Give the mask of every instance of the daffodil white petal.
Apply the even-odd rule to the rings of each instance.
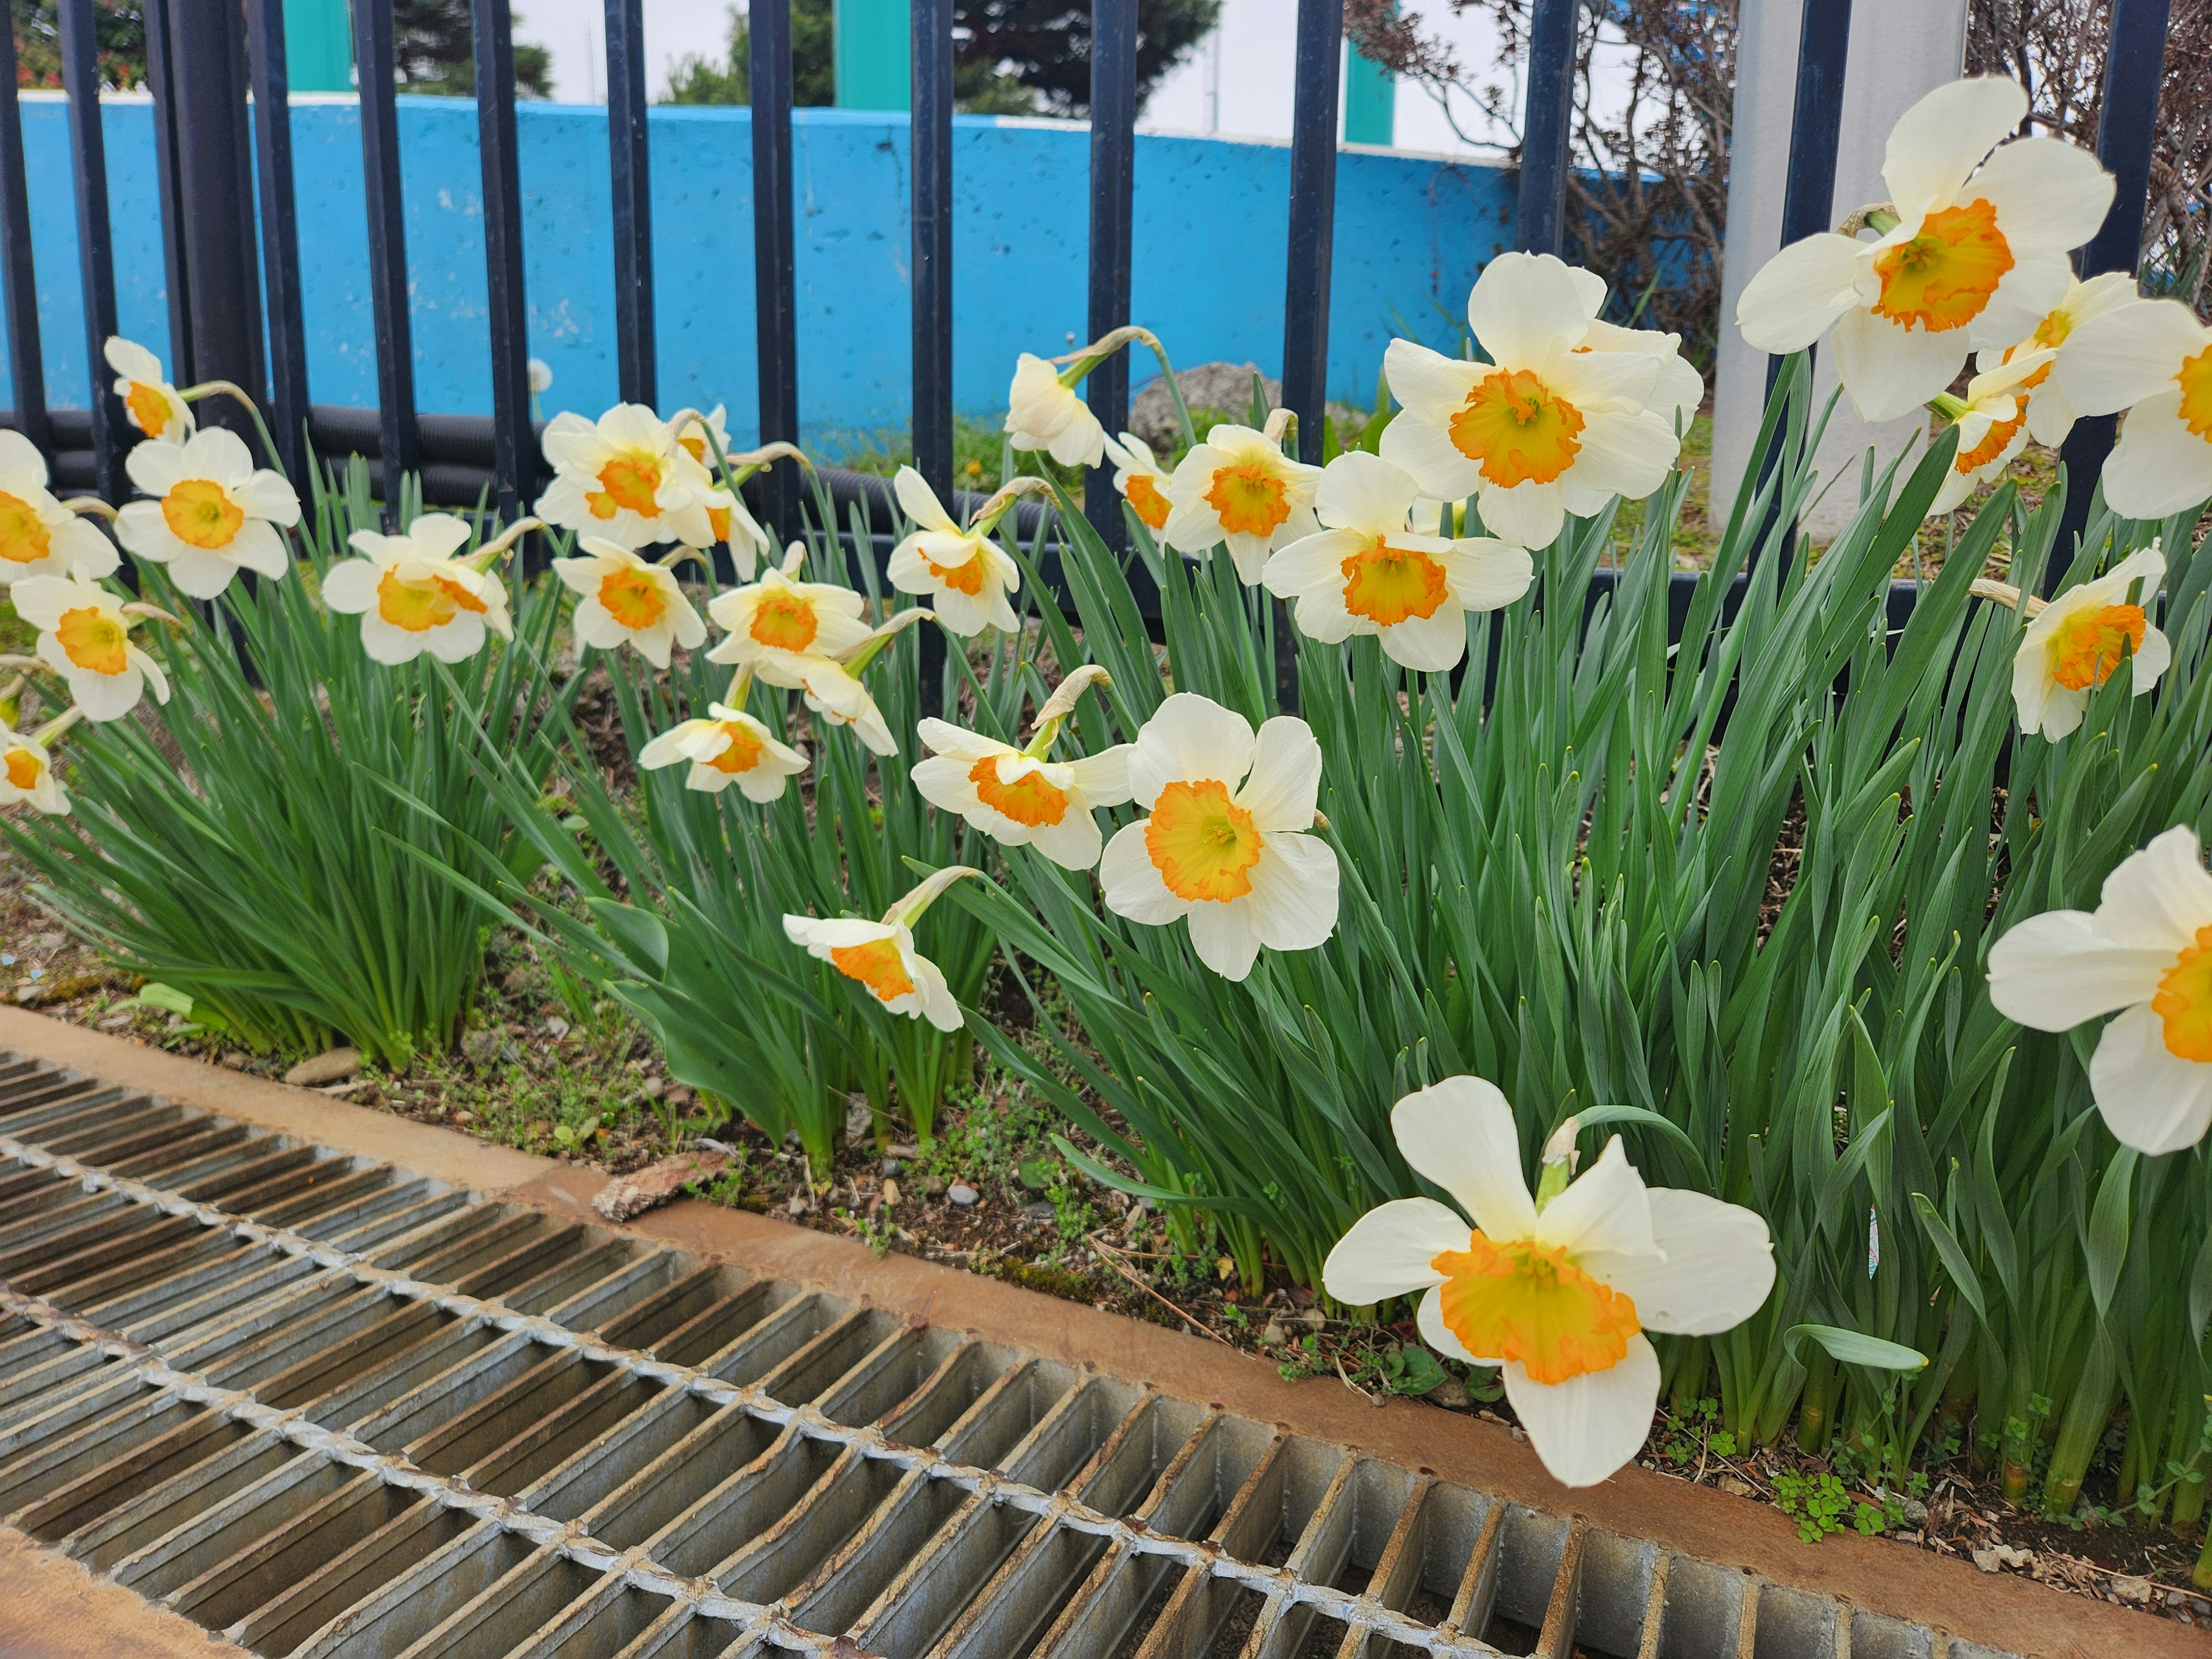
[[[2052,137],[2035,136],[2002,143],[1960,192],[1962,198],[1988,200],[1995,208],[2013,253],[2066,252],[2089,240],[2101,227],[2114,195],[2115,179],[2089,151]]]
[[[1895,324],[1861,307],[1845,312],[1837,325],[1832,342],[1838,370],[1863,418],[1873,423],[1898,419],[1944,391],[1964,366],[1971,344],[1966,329],[1936,331]]]
[[[1243,716],[1194,693],[1176,693],[1165,698],[1140,731],[1129,763],[1133,799],[1148,809],[1169,781],[1215,780],[1232,788],[1252,768],[1257,738]]]
[[[1560,484],[1531,480],[1510,488],[1483,483],[1479,492],[1479,506],[1484,526],[1496,536],[1527,548],[1546,548],[1556,541],[1565,524],[1565,505]]]
[[[1739,295],[1735,321],[1744,338],[1759,350],[1784,355],[1805,349],[1860,302],[1857,286],[1864,246],[1852,238],[1824,232],[1784,247],[1755,273]]]
[[[1547,1245],[1564,1246],[1571,1253],[1598,1249],[1618,1255],[1648,1256],[1657,1253],[1645,1188],[1640,1175],[1628,1161],[1621,1138],[1611,1136],[1599,1158],[1549,1202],[1539,1215],[1535,1236]]]
[[[1950,81],[1934,88],[1899,117],[1887,140],[1882,174],[1899,216],[1914,222],[1935,207],[1948,204],[1982,159],[2017,129],[2027,108],[2027,95],[2016,83],[1999,76],[1978,76]]]
[[[1194,909],[1193,902],[1169,890],[1149,852],[1145,823],[1139,822],[1121,827],[1107,843],[1097,869],[1103,902],[1111,912],[1143,925],[1164,926],[1181,919]]]
[[[2052,373],[2071,402],[2084,414],[2113,413],[2162,392],[2173,392],[2176,373],[2182,361],[2212,343],[2212,337],[2189,308],[2172,300],[2134,301],[2082,321],[2069,337]]]
[[[1322,763],[1322,751],[1310,726],[1296,717],[1278,715],[1263,722],[1256,735],[1247,782],[1236,793],[1237,804],[1251,815],[1255,826],[1264,833],[1283,830],[1303,831],[1313,827]]]
[[[1649,411],[1626,413],[1597,411],[1585,416],[1583,447],[1569,475],[1577,486],[1634,500],[1643,499],[1659,489],[1672,471],[1680,451],[1680,442],[1668,422]]]
[[[1388,1201],[1364,1213],[1332,1249],[1322,1269],[1324,1287],[1332,1297],[1353,1306],[1367,1306],[1441,1284],[1445,1277],[1431,1265],[1437,1255],[1467,1249],[1471,1235],[1468,1223],[1446,1206],[1429,1198],[1416,1197]]]
[[[2160,519],[2199,503],[2212,495],[2212,443],[2191,432],[2180,416],[2181,395],[2178,391],[2147,398],[2135,405],[2125,416],[2118,442],[2100,475],[2107,503],[2119,515],[2138,519]]]
[[[1686,1335],[1715,1334],[1730,1329],[1754,1315],[1766,1300],[1775,1279],[1771,1235],[1765,1221],[1752,1211],[1694,1191],[1655,1187],[1645,1193],[1656,1254],[1627,1254],[1593,1250],[1579,1257],[1578,1266],[1632,1299],[1643,1328]]]
[[[1250,892],[1237,904],[1248,912],[1248,923],[1255,938],[1270,948],[1285,951],[1313,949],[1326,942],[1334,929],[1339,912],[1340,871],[1334,850],[1316,836],[1278,833],[1267,836],[1264,857],[1249,871]],[[1194,907],[1194,915],[1215,907],[1203,904]]]
[[[1249,976],[1262,942],[1255,923],[1249,896],[1224,902],[1210,901],[1192,903],[1187,915],[1192,947],[1202,963],[1224,979],[1238,983]]]
[[[1989,950],[1988,970],[1991,1003],[2004,1018],[2035,1030],[2056,1032],[2139,1002],[2147,1003],[2156,992],[2158,979],[2172,963],[2177,948],[2160,945],[2131,945],[2118,943],[2099,930],[2088,912],[2059,909],[2029,917],[2008,931]]]
[[[1495,257],[1482,269],[1468,297],[1468,313],[1470,328],[1493,362],[1516,364],[1541,360],[1553,342],[1578,343],[1589,326],[1582,300],[1564,262],[1551,255],[1507,252]]]
[[[1124,804],[1132,799],[1130,762],[1134,745],[1123,743],[1070,762],[1073,781],[1090,806],[1109,807]]]
[[[1441,500],[1460,500],[1483,487],[1480,464],[1455,448],[1442,422],[1406,418],[1406,410],[1382,431],[1380,447],[1381,456],[1417,478],[1424,495]]]
[[[1494,1239],[1534,1237],[1538,1219],[1534,1200],[1522,1177],[1519,1142],[1511,1108],[1495,1085],[1472,1076],[1454,1076],[1402,1098],[1392,1110],[1395,1139],[1411,1166],[1458,1201],[1476,1226]]]
[[[1612,1367],[1577,1376],[1560,1384],[1546,1384],[1531,1380],[1521,1363],[1508,1361],[1500,1370],[1506,1395],[1546,1469],[1565,1486],[1584,1486],[1600,1483],[1634,1459],[1648,1435],[1657,1402],[1661,1371],[1655,1348],[1639,1334],[1628,1339],[1626,1355]]]
[[[2212,1064],[2184,1059],[2166,1048],[2162,1018],[2146,1004],[2127,1009],[2105,1028],[2088,1068],[2093,1093],[2106,1126],[2121,1143],[2154,1155],[2184,1151],[2196,1145],[2212,1125]]]
[[[2095,921],[2099,932],[2122,945],[2163,950],[2171,957],[2193,944],[2199,929],[2212,923],[2212,876],[2203,866],[2197,832],[2188,825],[2178,825],[2155,836],[2143,849],[2121,861],[2103,882]]]

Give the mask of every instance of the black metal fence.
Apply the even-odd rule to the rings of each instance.
[[[379,399],[374,411],[309,405],[281,0],[147,0],[145,9],[173,369],[179,384],[228,379],[262,400],[289,470],[304,472],[303,432],[325,453],[369,454],[380,476],[421,471],[428,500],[472,503],[487,486],[509,519],[535,494],[540,463],[532,428],[513,44],[508,0],[474,0],[493,412],[490,416],[419,416],[415,402],[389,0],[357,0],[353,9]],[[122,488],[123,417],[101,356],[117,313],[93,0],[58,0],[89,371],[88,411],[46,406],[12,35],[0,35],[0,273],[15,403],[3,419],[45,451],[58,482],[115,500]],[[1319,461],[1325,393],[1343,0],[1298,0],[1282,383],[1305,460]],[[916,466],[945,500],[952,488],[951,0],[913,0],[912,185],[913,441]],[[799,437],[792,173],[790,0],[751,0],[750,46],[760,433],[763,441]],[[641,0],[605,0],[618,392],[626,401],[656,403],[647,98]],[[1137,0],[1092,0],[1089,324],[1094,338],[1130,320]],[[2135,267],[2155,125],[2169,0],[2115,0],[2098,153],[2119,184],[2106,226],[2079,258],[2084,274]],[[1561,251],[1579,0],[1533,0],[1516,243],[1525,250]],[[1850,0],[1804,0],[1783,240],[1828,228]],[[1129,374],[1125,353],[1093,372],[1086,395],[1109,432],[1127,422]],[[2113,441],[2112,418],[2081,421],[2063,452],[2074,477],[2093,475]],[[797,526],[798,481],[786,465],[767,478],[763,506],[784,530]],[[1091,514],[1118,542],[1123,524],[1113,490],[1094,478]],[[217,402],[201,407],[210,421],[243,419]],[[2068,520],[2079,527],[2087,492],[2075,490]]]

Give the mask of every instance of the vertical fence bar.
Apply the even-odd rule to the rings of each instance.
[[[377,360],[385,519],[388,527],[396,527],[403,474],[420,471],[420,441],[413,377],[404,210],[396,119],[393,9],[383,0],[362,0],[353,7],[369,241],[370,279]]]
[[[648,141],[647,125],[646,51],[641,0],[605,0],[605,26],[609,130],[613,209],[619,395],[624,401],[653,406],[657,404]]]
[[[1088,331],[1095,340],[1130,321],[1133,246],[1133,131],[1136,110],[1137,0],[1093,0],[1091,13],[1091,193]],[[1085,389],[1091,410],[1110,435],[1126,428],[1129,415],[1130,352],[1124,349],[1091,373]],[[1109,467],[1090,468],[1085,477],[1085,514],[1109,546],[1118,550],[1127,544],[1127,525]]]
[[[759,426],[762,442],[799,440],[797,382],[792,112],[794,82],[790,36],[790,0],[752,0],[749,36],[752,136]],[[769,529],[780,543],[800,531],[797,467],[780,462],[758,478]]]
[[[309,403],[289,105],[289,78],[284,40],[283,0],[248,0],[249,57],[253,93],[264,277],[266,293],[274,435],[283,467],[303,489],[312,463],[306,430]]]
[[[953,50],[951,0],[913,0],[912,119],[913,445],[915,467],[943,500],[950,502],[953,465],[951,367],[952,324],[952,227],[951,131]]]
[[[2100,229],[2077,257],[2081,276],[2137,269],[2150,167],[2154,147],[2171,0],[2112,0],[2107,64],[2100,109],[2097,155],[2116,179],[2114,198]],[[2095,480],[2114,443],[2118,417],[2111,415],[2078,418],[2060,451],[2068,493],[2043,578],[2044,592],[2053,592],[2074,558],[2075,544],[2087,523]]]
[[[174,158],[181,222],[179,237],[186,277],[190,376],[194,380],[227,380],[260,401],[265,397],[260,281],[254,246],[252,135],[249,131],[244,9],[234,0],[171,0],[169,48],[173,69]],[[201,423],[231,427],[254,446],[252,420],[229,398],[210,398],[195,407]]]
[[[27,191],[25,159],[17,84],[17,65],[12,27],[0,37],[0,292],[4,294],[5,325],[11,376],[15,427],[52,463],[53,448],[45,392],[43,361]]]
[[[1572,104],[1571,94],[1580,0],[1534,0],[1528,37],[1528,58],[1516,211],[1516,246],[1522,251],[1557,255],[1562,252]]]
[[[531,421],[521,205],[511,13],[507,0],[476,0],[472,9],[475,85],[478,111],[493,401],[494,478],[500,515],[509,522],[519,516],[535,483],[536,465]]]
[[[185,215],[177,138],[179,97],[175,76],[173,0],[147,0],[144,10],[149,81],[153,98],[155,163],[170,328],[170,372],[178,385],[191,382],[190,281],[185,255]]]
[[[116,300],[99,76],[94,0],[58,0],[58,18],[64,86],[68,96],[80,268],[87,343],[95,489],[105,500],[116,501],[120,488],[123,415],[104,361],[104,343],[116,330]]]
[[[1343,46],[1342,0],[1297,0],[1282,401],[1297,417],[1297,457],[1316,465],[1322,460],[1340,70]],[[1287,710],[1297,708],[1295,641],[1285,605],[1276,600],[1273,610],[1278,704]]]

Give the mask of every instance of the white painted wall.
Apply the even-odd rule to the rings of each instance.
[[[550,53],[554,99],[567,103],[605,103],[605,0],[516,0],[515,39],[549,48]],[[719,62],[726,58],[730,25],[728,0],[644,0],[648,98],[658,99],[665,90],[672,64],[688,54],[697,53]]]

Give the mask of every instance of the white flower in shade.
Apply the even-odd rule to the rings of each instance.
[[[806,769],[806,754],[780,741],[764,723],[747,713],[716,703],[710,705],[709,718],[689,720],[650,740],[639,753],[639,766],[650,771],[683,762],[690,763],[684,783],[690,789],[718,793],[734,783],[749,799],[766,803],[783,795],[788,778]]]
[[[2030,621],[2015,654],[2012,687],[2021,732],[2040,732],[2046,740],[2056,741],[2073,732],[2081,724],[2091,695],[2128,661],[2134,696],[2150,691],[2172,660],[2170,641],[2148,620],[2148,607],[2166,567],[2162,553],[2155,544],[2128,557],[2106,574],[2060,594]],[[2140,603],[2129,601],[2129,589],[2140,579],[2144,584]]]
[[[1420,489],[1412,474],[1374,455],[1352,451],[1328,463],[1316,494],[1316,513],[1323,529],[1271,555],[1261,580],[1272,593],[1295,601],[1297,626],[1315,640],[1334,643],[1356,635],[1376,636],[1386,654],[1409,668],[1432,672],[1449,670],[1465,654],[1467,611],[1496,610],[1520,598],[1533,579],[1529,553],[1518,546],[1489,538],[1450,539],[1413,532],[1407,526]]]
[[[27,803],[40,812],[52,815],[65,814],[70,810],[67,794],[53,769],[48,749],[39,736],[17,733],[3,722],[0,722],[0,806]]]
[[[717,538],[709,508],[735,505],[668,424],[642,404],[617,404],[595,422],[571,411],[556,415],[544,431],[543,449],[556,474],[534,511],[554,525],[624,547],[635,548],[673,539],[694,549],[709,547]]]
[[[1114,487],[1127,501],[1146,527],[1157,537],[1164,532],[1173,507],[1167,493],[1171,484],[1171,476],[1159,465],[1149,446],[1133,433],[1124,431],[1118,440],[1106,440],[1103,452],[1115,465]]]
[[[740,495],[718,487],[708,498],[708,520],[714,540],[728,544],[741,577],[750,581],[757,568],[759,558],[773,551],[773,539],[750,514]],[[726,459],[731,453],[724,405],[719,404],[699,418],[708,431],[687,419],[677,440],[712,481],[716,477],[715,449]],[[712,432],[712,447],[706,432]]]
[[[920,721],[917,734],[933,754],[914,767],[914,781],[927,800],[943,810],[961,813],[969,823],[1005,846],[1033,845],[1042,855],[1068,870],[1086,870],[1099,862],[1103,840],[1092,811],[1122,804],[1130,799],[1128,762],[1133,745],[1117,744],[1091,756],[1057,762],[932,717]]]
[[[51,493],[46,462],[35,447],[18,431],[0,431],[0,586],[33,575],[61,576],[79,568],[95,577],[112,574],[120,563],[115,548],[96,527],[71,511]]]
[[[1983,349],[1977,357],[1976,368],[1985,374],[2030,354],[2041,354],[2041,362],[2021,384],[2027,394],[2027,429],[2034,441],[2055,448],[2063,443],[2079,414],[2058,380],[2058,362],[2080,355],[2076,332],[2083,325],[2140,301],[2134,276],[2128,272],[2107,272],[2084,281],[2069,276],[2065,295],[2025,339],[2002,349]]]
[[[688,601],[671,568],[647,560],[626,546],[588,536],[579,541],[584,554],[552,561],[559,580],[580,596],[574,612],[574,629],[579,642],[611,650],[627,641],[656,668],[667,668],[673,645],[694,650],[708,638],[705,624]]]
[[[842,663],[822,657],[799,658],[788,665],[762,664],[763,680],[771,666],[788,666],[796,672],[807,708],[830,725],[849,727],[872,751],[880,756],[897,753],[897,743],[866,685]]]
[[[1164,926],[1188,917],[1192,946],[1201,961],[1228,980],[1249,976],[1261,947],[1301,951],[1323,944],[1336,927],[1340,872],[1334,849],[1309,833],[1315,822],[1322,755],[1309,726],[1292,716],[1270,718],[1256,733],[1241,715],[1196,694],[1178,693],[1166,698],[1139,732],[1127,763],[1131,799],[1150,816],[1119,830],[1105,848],[1099,872],[1104,902],[1115,913],[1145,925]]]
[[[526,362],[526,378],[528,388],[533,396],[539,395],[550,390],[554,383],[554,373],[550,364],[541,358],[531,357]]]
[[[1838,372],[1862,415],[1870,422],[1894,419],[1945,390],[1974,348],[2002,348],[2025,339],[2066,295],[2071,272],[2067,253],[2096,233],[2113,198],[2113,180],[2088,153],[2055,139],[2033,137],[2005,143],[2027,111],[2027,96],[2011,81],[1984,76],[1939,86],[1900,117],[1888,137],[1882,173],[1893,199],[1881,211],[1896,222],[1871,242],[1839,233],[1821,233],[1786,247],[1751,278],[1739,299],[1735,318],[1746,340],[1759,349],[1782,354],[1808,348],[1833,324]]]
[[[2137,519],[2158,519],[2194,506],[2212,494],[2212,334],[2186,307],[2168,299],[2121,305],[2079,325],[2052,373],[2057,388],[2081,415],[2126,412],[2117,444],[2104,465],[2100,480],[2107,505],[2118,514]]]
[[[1992,368],[1973,376],[1955,419],[1960,434],[1951,465],[1925,514],[1931,517],[1954,510],[1981,484],[1999,477],[2027,443],[2032,383],[2048,370],[2056,354],[2051,349],[2041,348],[2009,355]]]
[[[377,662],[395,665],[412,660],[426,650],[439,660],[453,664],[480,651],[489,633],[512,638],[507,589],[498,578],[453,556],[471,540],[470,523],[451,514],[420,514],[399,537],[362,530],[352,532],[349,543],[362,557],[342,560],[325,577],[322,598],[333,611],[362,616],[362,638],[366,653]]]
[[[1060,379],[1060,372],[1045,360],[1024,352],[1019,357],[1009,394],[1010,410],[1004,427],[1011,447],[1017,451],[1043,451],[1061,465],[1099,465],[1107,443],[1103,428],[1085,401]]]
[[[298,524],[301,507],[292,485],[275,471],[256,468],[244,440],[225,428],[213,428],[196,433],[181,445],[154,439],[131,449],[125,466],[134,485],[155,500],[130,502],[121,508],[116,521],[116,537],[133,555],[167,566],[179,589],[194,599],[213,599],[225,591],[240,568],[279,579],[289,570],[290,553],[277,527]]]
[[[2123,1144],[2154,1155],[2184,1150],[2201,1140],[2212,1120],[2212,878],[2203,866],[2197,833],[2177,825],[2122,861],[2106,878],[2096,911],[2057,910],[2027,918],[1996,941],[1987,958],[1990,999],[1998,1013],[2031,1029],[2056,1032],[2116,1012],[2100,1038],[2088,1067],[2092,1092],[2106,1126]]]
[[[840,657],[867,639],[872,630],[863,618],[864,598],[852,588],[796,580],[805,555],[803,546],[794,542],[781,568],[770,567],[757,582],[718,593],[708,605],[708,616],[727,634],[707,654],[710,661],[741,667],[753,665],[765,682],[795,689],[803,684],[803,672],[792,659],[810,657]]]
[[[981,873],[968,866],[951,866],[935,872],[892,907],[880,923],[852,917],[822,919],[787,913],[782,917],[787,939],[866,988],[889,1012],[928,1021],[941,1031],[960,1030],[964,1018],[940,969],[916,950],[911,927],[933,901],[956,879]]]
[[[167,377],[159,357],[148,349],[118,336],[108,337],[102,355],[117,374],[112,389],[122,402],[128,419],[144,436],[180,444],[193,432],[195,422],[190,409]]]
[[[1646,1332],[1716,1335],[1747,1320],[1765,1303],[1776,1279],[1767,1225],[1751,1211],[1696,1192],[1646,1186],[1615,1135],[1581,1178],[1571,1181],[1572,1118],[1553,1139],[1537,1197],[1525,1185],[1513,1112],[1499,1090],[1483,1079],[1461,1075],[1401,1099],[1392,1115],[1397,1146],[1413,1169],[1448,1194],[1465,1214],[1428,1197],[1391,1200],[1364,1214],[1329,1253],[1322,1277],[1330,1296],[1358,1307],[1419,1292],[1418,1328],[1432,1349],[1463,1362],[1498,1367],[1508,1398],[1545,1468],[1565,1486],[1595,1485],[1630,1462],[1644,1443],[1656,1404],[1661,1366]]]
[[[1242,581],[1255,585],[1269,553],[1318,529],[1312,514],[1313,494],[1322,470],[1289,459],[1274,436],[1247,427],[1225,423],[1213,427],[1177,466],[1167,487],[1171,510],[1163,533],[1168,545],[1186,554],[1205,554],[1216,545],[1227,545]]]
[[[894,481],[895,494],[904,513],[918,527],[895,547],[886,568],[890,580],[900,592],[931,597],[937,617],[951,632],[966,638],[990,627],[1012,633],[1019,624],[1007,597],[1020,586],[1020,569],[1012,557],[985,533],[957,526],[922,477],[911,467],[901,467]]]
[[[1661,392],[1663,353],[1614,348],[1610,342],[1579,350],[1593,335],[1589,282],[1553,256],[1507,252],[1486,265],[1468,299],[1469,325],[1490,362],[1457,361],[1402,338],[1392,340],[1384,355],[1388,386],[1402,408],[1382,434],[1380,455],[1414,476],[1425,495],[1444,501],[1477,495],[1483,524],[1492,534],[1527,548],[1546,547],[1559,536],[1568,511],[1585,517],[1601,511],[1616,495],[1640,499],[1661,486],[1680,453],[1674,413],[1686,386]]]
[[[169,685],[158,663],[129,639],[132,617],[125,613],[124,602],[83,573],[76,570],[66,577],[37,576],[17,582],[9,595],[21,620],[40,630],[36,649],[40,659],[64,676],[74,700],[90,720],[103,721],[121,718],[137,704],[144,687],[150,683],[157,702],[168,700]]]

